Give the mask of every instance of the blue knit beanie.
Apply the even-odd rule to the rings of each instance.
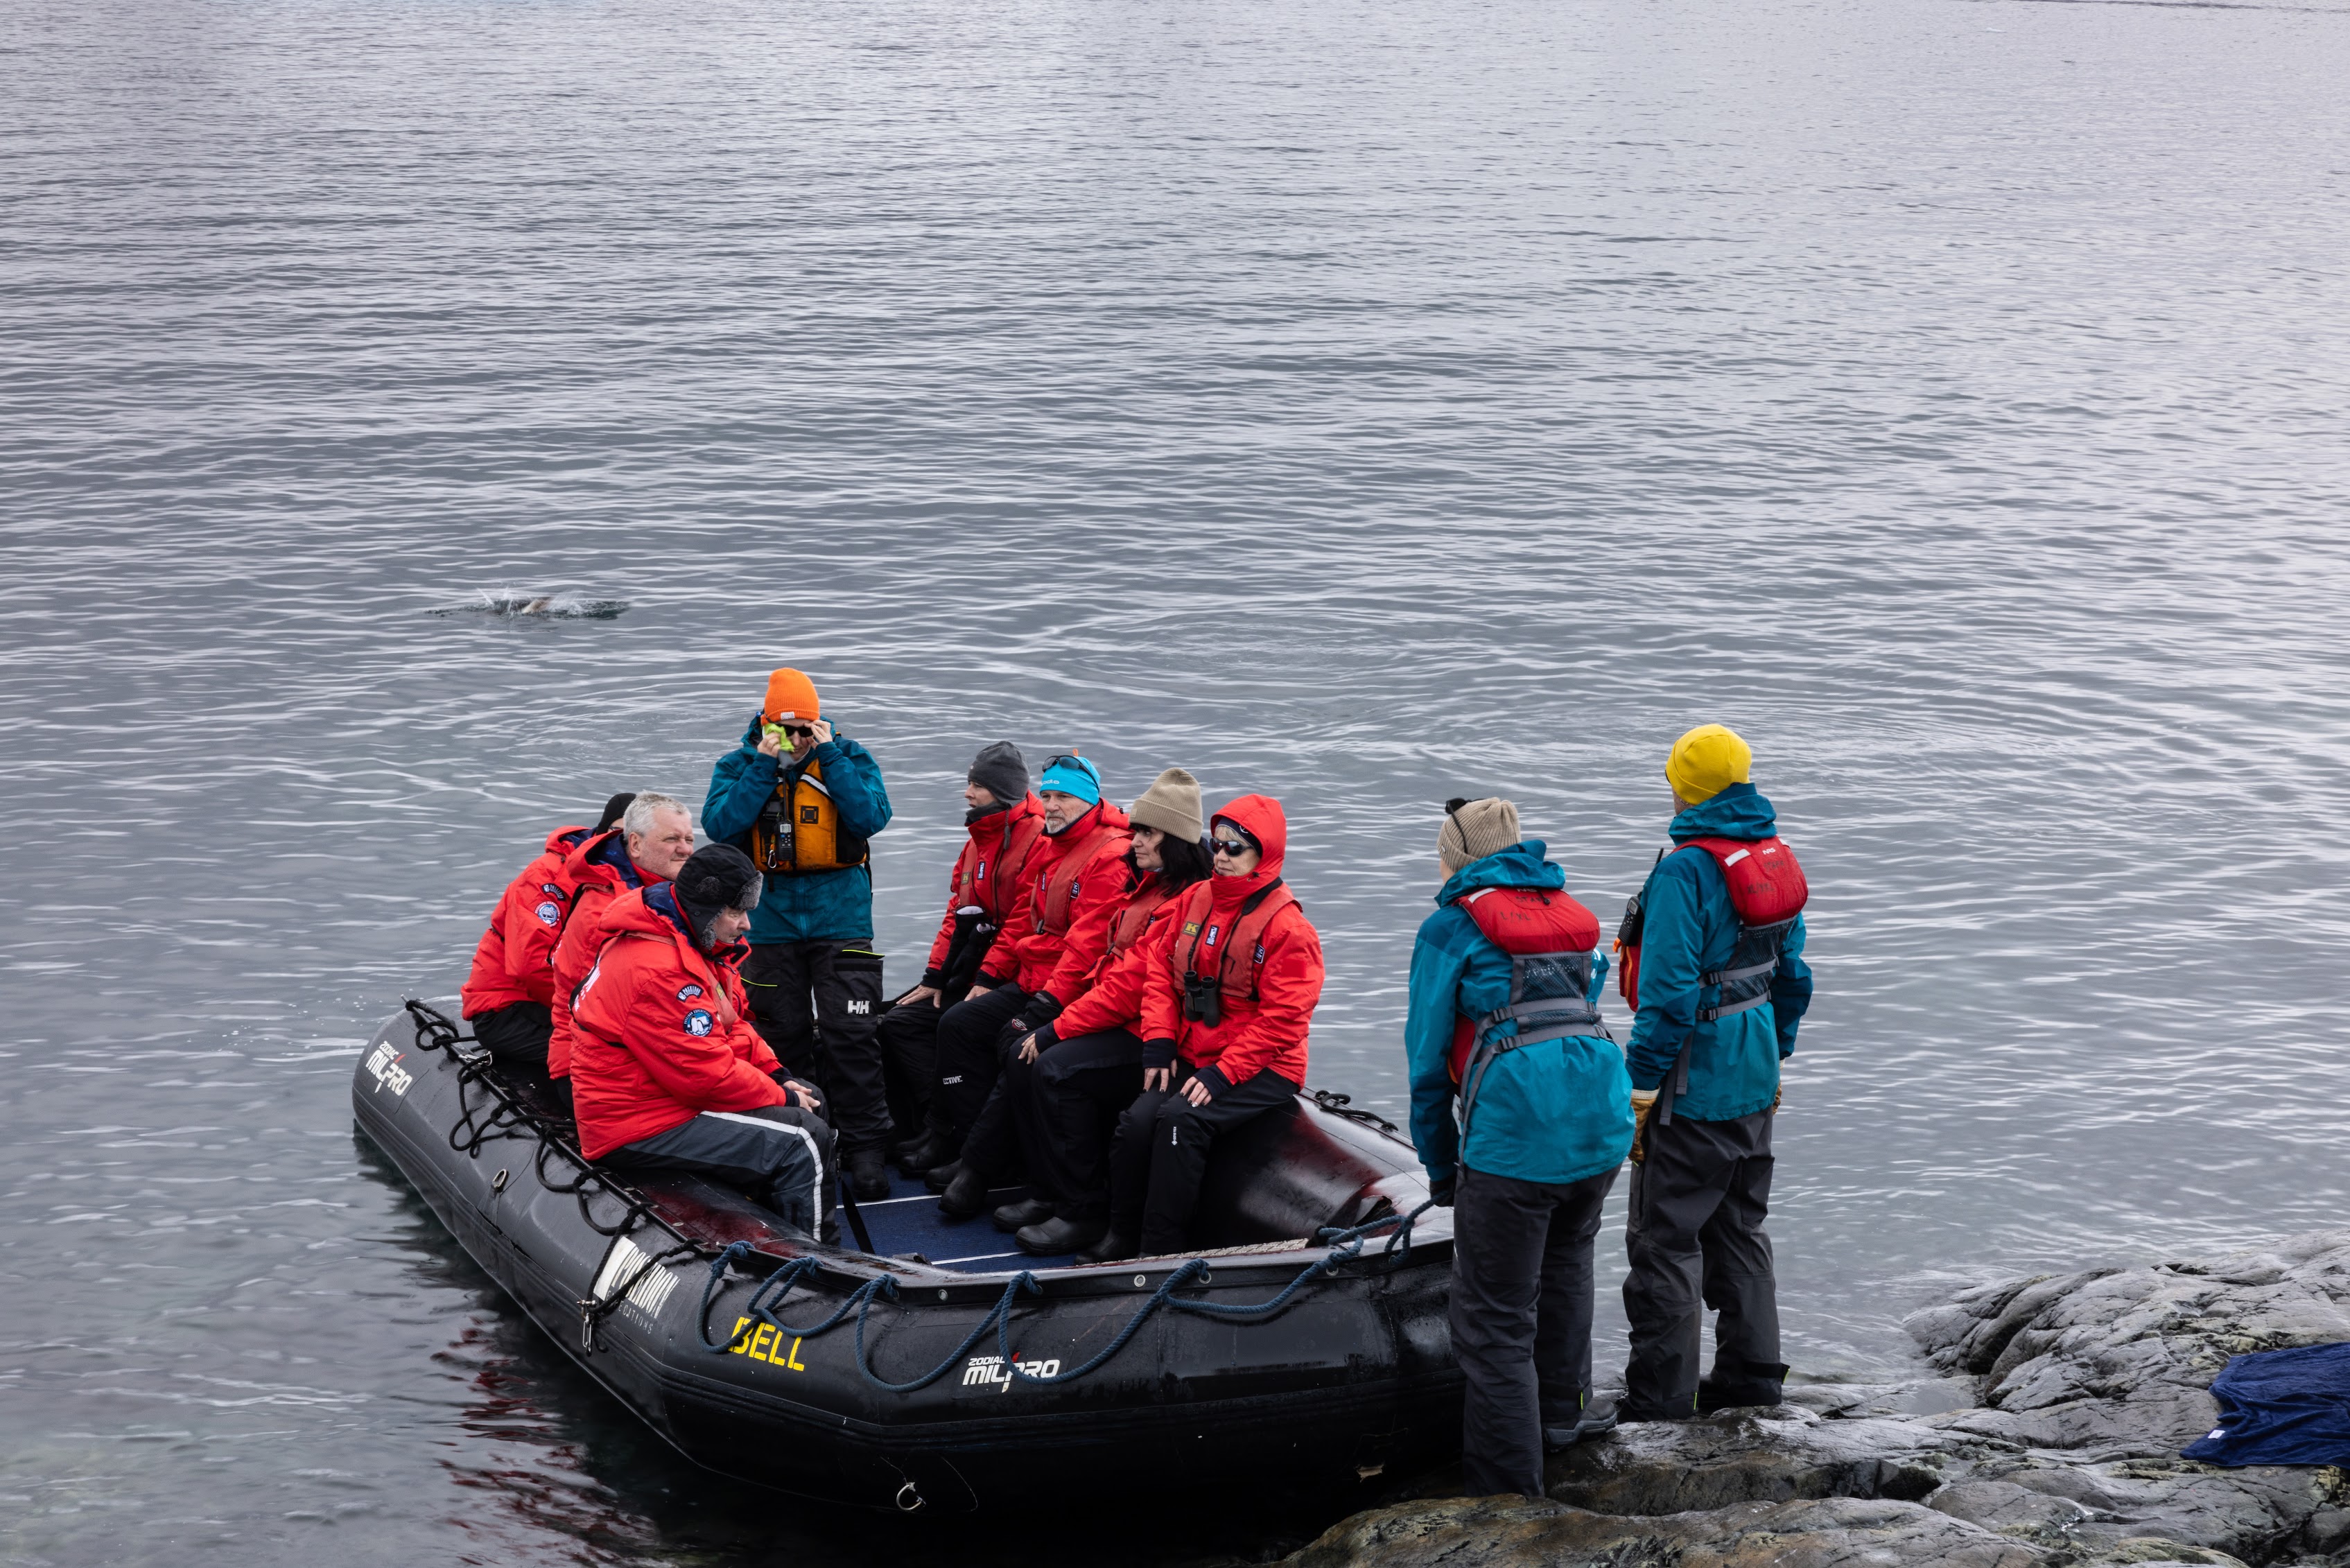
[[[1101,797],[1100,775],[1092,763],[1080,756],[1067,754],[1054,757],[1046,765],[1039,782],[1039,792],[1059,792],[1079,798],[1090,805],[1098,803]]]

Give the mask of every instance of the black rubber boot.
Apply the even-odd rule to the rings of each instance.
[[[931,1168],[924,1176],[924,1183],[927,1189],[933,1193],[943,1192],[960,1173],[962,1168],[961,1160],[957,1159]]]
[[[860,1149],[847,1154],[847,1160],[854,1196],[860,1203],[884,1200],[889,1196],[890,1185],[881,1151],[878,1149]]]
[[[993,1224],[1000,1231],[1015,1232],[1028,1227],[1037,1225],[1052,1217],[1054,1209],[1050,1201],[1031,1198],[996,1208],[992,1217]]]
[[[1583,1410],[1575,1422],[1568,1427],[1544,1427],[1543,1433],[1545,1450],[1557,1451],[1573,1446],[1577,1442],[1602,1435],[1616,1428],[1618,1417],[1614,1400],[1586,1398]]]
[[[1055,1217],[1019,1230],[1014,1238],[1020,1248],[1032,1255],[1050,1257],[1074,1252],[1094,1246],[1106,1240],[1107,1228],[1106,1222],[1083,1222]]]
[[[934,1131],[926,1131],[923,1135],[899,1147],[892,1156],[893,1162],[910,1178],[920,1177],[939,1166],[950,1163],[954,1159],[956,1151],[945,1137]]]
[[[942,1215],[952,1220],[965,1220],[986,1210],[989,1188],[986,1179],[975,1169],[959,1164],[956,1174],[940,1196],[940,1210]]]
[[[1121,1261],[1138,1256],[1139,1252],[1139,1243],[1135,1240],[1121,1235],[1113,1230],[1105,1229],[1099,1240],[1090,1245],[1078,1249],[1076,1255],[1077,1262],[1086,1263]]]
[[[1783,1402],[1783,1380],[1790,1368],[1779,1364],[1741,1363],[1732,1367],[1718,1365],[1711,1374],[1700,1378],[1697,1393],[1697,1410],[1709,1414],[1721,1409],[1745,1407],[1774,1407]]]

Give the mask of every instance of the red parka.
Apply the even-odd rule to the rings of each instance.
[[[1164,943],[1178,899],[1171,898],[1160,875],[1153,871],[1134,881],[1108,921],[1109,943],[1103,959],[1078,996],[1068,1003],[1051,1026],[1055,1040],[1074,1039],[1083,1034],[1119,1028],[1140,1031],[1141,994],[1158,959],[1154,950]]]
[[[1279,877],[1285,854],[1286,821],[1277,800],[1249,794],[1214,814],[1246,829],[1263,849],[1260,866],[1247,877],[1212,876],[1182,895],[1141,996],[1147,1066],[1178,1055],[1202,1072],[1216,1091],[1268,1069],[1302,1086],[1308,1064],[1308,1026],[1325,980],[1325,966],[1317,933]],[[1183,1016],[1186,972],[1221,978],[1222,1022],[1214,1027]],[[1268,895],[1248,912],[1241,907],[1260,891]]]
[[[1030,856],[1026,891],[990,955],[987,972],[1015,979],[1023,991],[1045,992],[1064,1003],[1076,996],[1109,945],[1109,919],[1123,900],[1130,873],[1123,861],[1131,842],[1130,825],[1124,812],[1107,801],[1099,802],[1058,835],[1045,835]],[[1018,956],[1016,977],[1010,968],[1010,953]]]
[[[704,1111],[734,1112],[790,1104],[791,1096],[772,1076],[781,1065],[750,1023],[746,992],[728,958],[704,954],[694,946],[665,883],[614,899],[602,913],[605,941],[576,999],[571,1076],[581,1153],[592,1160],[623,1146],[674,1129]]]
[[[551,955],[574,889],[564,873],[568,853],[593,830],[574,825],[557,829],[547,837],[543,851],[508,885],[476,950],[467,981],[461,992],[461,1013],[469,1019],[524,1001],[549,1004],[554,992]]]
[[[563,867],[575,890],[572,907],[555,948],[552,966],[553,1000],[550,1006],[553,1026],[548,1051],[547,1071],[552,1079],[569,1075],[575,1033],[569,1000],[593,966],[603,940],[599,919],[611,902],[635,889],[661,884],[663,880],[641,870],[627,854],[625,830],[617,827],[578,845]]]
[[[1026,881],[1029,861],[1037,845],[1044,840],[1041,801],[1033,792],[1021,801],[968,825],[968,838],[952,867],[945,913],[929,956],[922,984],[935,988],[941,984],[960,909],[977,906],[1000,933],[1009,925]]]

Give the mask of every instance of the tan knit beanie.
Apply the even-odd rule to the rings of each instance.
[[[1201,788],[1194,775],[1178,767],[1163,771],[1128,813],[1135,825],[1155,828],[1187,842],[1197,843],[1204,833]]]
[[[1474,861],[1519,843],[1521,838],[1519,818],[1513,804],[1498,796],[1477,800],[1450,802],[1439,836],[1439,859],[1447,877],[1458,872]]]

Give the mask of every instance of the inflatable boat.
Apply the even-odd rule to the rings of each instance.
[[[1177,1497],[1187,1483],[1244,1488],[1251,1498],[1343,1492],[1458,1453],[1461,1393],[1446,1324],[1451,1212],[1431,1208],[1414,1153],[1388,1124],[1329,1093],[1305,1094],[1219,1148],[1211,1160],[1192,1252],[1091,1265],[1022,1257],[985,1217],[951,1226],[919,1183],[899,1182],[888,1201],[842,1205],[843,1243],[810,1237],[731,1189],[688,1176],[608,1173],[580,1158],[570,1121],[546,1081],[497,1064],[438,1008],[413,1002],[375,1034],[354,1074],[357,1120],[476,1262],[590,1375],[692,1461],[729,1476],[826,1501],[941,1514],[1033,1503],[1041,1480],[1058,1497]]]

